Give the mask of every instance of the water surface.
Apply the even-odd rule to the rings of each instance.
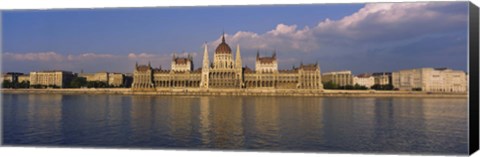
[[[46,94],[3,94],[3,144],[7,145],[104,147],[210,149],[257,150],[350,152],[394,153],[463,154],[468,153],[467,120],[467,99],[461,98],[440,99],[436,98],[352,98],[330,97],[278,97],[222,96],[218,97],[206,96],[140,96],[118,95],[74,95]]]

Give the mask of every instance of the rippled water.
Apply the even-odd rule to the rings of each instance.
[[[467,125],[467,99],[399,98],[283,97],[244,97],[224,96],[220,97],[196,96],[192,97],[170,96],[86,95],[3,94],[3,143],[7,145],[28,145],[102,147],[172,148],[258,150],[309,151],[348,152],[422,153],[463,154],[468,152]]]

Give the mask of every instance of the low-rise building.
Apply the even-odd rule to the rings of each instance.
[[[18,83],[26,82],[30,82],[30,75],[19,75],[18,78]]]
[[[125,75],[121,73],[102,72],[99,72],[95,73],[82,73],[78,74],[78,77],[82,77],[86,79],[86,81],[91,82],[102,82],[106,83],[111,86],[120,87],[118,86],[123,86],[125,82]]]
[[[392,83],[392,73],[390,72],[375,72],[377,73],[373,73],[372,75],[374,78],[374,84],[381,85],[391,85]]]
[[[70,81],[75,77],[73,73],[69,71],[66,71],[54,70],[52,71],[44,71],[30,72],[30,86],[38,86],[36,85],[45,86],[54,86],[62,88],[67,86]]]
[[[118,86],[123,86],[124,84],[125,79],[123,78],[125,78],[124,74],[120,73],[108,73],[108,84],[111,86],[120,87]]]
[[[14,79],[13,75],[7,74],[2,74],[1,80],[0,81],[2,82],[7,81],[12,82]]]
[[[339,71],[324,73],[322,75],[322,83],[332,82],[333,83],[340,86],[353,85],[353,79],[351,71],[347,70],[343,71]]]
[[[394,88],[401,90],[416,90],[432,92],[466,92],[468,85],[466,79],[466,75],[464,71],[455,70],[444,68],[421,68],[417,69],[402,70],[397,72],[392,72],[392,79]]]
[[[103,82],[107,82],[109,81],[108,77],[108,73],[106,72],[99,72],[95,73],[82,73],[78,74],[78,77],[82,77],[86,79],[86,81],[94,81]]]
[[[12,83],[18,83],[19,81],[18,82],[18,77],[24,75],[23,73],[13,72],[8,72],[4,74],[2,74],[2,78],[1,82],[6,81],[8,81]]]
[[[361,86],[366,86],[364,87],[370,88],[375,84],[375,80],[373,76],[369,74],[362,74],[358,75],[354,77],[353,78],[353,84],[357,84]]]

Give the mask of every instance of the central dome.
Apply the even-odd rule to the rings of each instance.
[[[215,53],[218,54],[231,54],[231,50],[230,46],[225,42],[224,34],[222,37],[222,43],[219,44],[216,49]]]

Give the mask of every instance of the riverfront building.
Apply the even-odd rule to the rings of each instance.
[[[125,75],[121,73],[116,73],[102,72],[99,72],[95,73],[82,73],[78,74],[78,77],[82,77],[86,79],[86,81],[94,81],[107,83],[108,85],[117,87],[125,84]]]
[[[63,71],[55,70],[53,71],[46,71],[30,72],[30,86],[40,85],[41,86],[54,86],[63,88],[64,87],[75,77],[73,73],[69,71]]]
[[[18,82],[18,77],[24,75],[23,73],[13,72],[7,72],[9,73],[2,74],[1,80],[0,80],[1,82],[6,81],[8,81],[14,83],[18,83],[19,81]]]
[[[375,84],[375,80],[373,76],[369,74],[362,74],[358,75],[354,77],[353,78],[353,84],[357,84],[361,86],[366,86],[364,87],[370,88]]]
[[[381,85],[391,85],[392,83],[392,73],[390,72],[375,72],[377,73],[373,73],[372,75],[374,78],[374,84]]]
[[[30,82],[30,76],[28,75],[23,74],[25,75],[19,75],[18,78],[18,83],[26,82]]]
[[[421,68],[417,69],[403,70],[396,72],[392,72],[392,79],[394,88],[401,90],[418,90],[430,92],[466,92],[468,88],[467,89],[466,73],[462,71],[448,69],[446,68]]]
[[[322,74],[322,79],[323,83],[331,82],[337,85],[341,86],[354,85],[353,82],[353,77],[351,71],[347,70],[343,71],[340,71],[330,72]]]
[[[223,35],[221,42],[214,51],[213,62],[209,59],[209,54],[207,45],[205,43],[203,61],[201,67],[194,70],[193,57],[189,55],[186,57],[173,56],[170,70],[159,68],[152,68],[151,64],[145,65],[140,65],[136,64],[134,69],[132,89],[137,90],[152,90],[159,89],[182,88],[219,89],[241,89],[245,88],[254,89],[301,89],[322,90],[323,86],[321,82],[320,68],[318,64],[302,64],[298,67],[286,70],[279,70],[276,52],[273,52],[272,56],[262,57],[257,51],[255,70],[243,66],[239,44],[237,45],[235,53],[235,58],[230,47],[226,42]]]

